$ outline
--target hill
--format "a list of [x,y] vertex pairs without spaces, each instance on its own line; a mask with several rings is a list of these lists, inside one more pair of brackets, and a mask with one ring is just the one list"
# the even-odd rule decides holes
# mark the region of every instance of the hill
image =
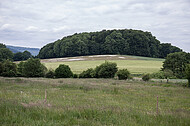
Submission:
[[46,45],[42,48],[41,49],[39,53],[39,58],[45,59],[48,58],[55,58],[64,57],[75,56],[94,55],[115,54],[128,55],[143,56],[148,57],[163,58],[165,57],[170,53],[183,51],[180,48],[173,46],[169,43],[159,43],[161,42],[155,38],[150,32],[145,32],[140,30],[124,29],[122,30],[105,30],[98,32],[94,32],[86,33],[86,32],[64,37],[62,39]]
[[6,47],[10,49],[13,53],[21,52],[28,51],[34,56],[38,55],[38,54],[40,50],[39,48],[32,48],[24,47],[14,46],[6,45]]

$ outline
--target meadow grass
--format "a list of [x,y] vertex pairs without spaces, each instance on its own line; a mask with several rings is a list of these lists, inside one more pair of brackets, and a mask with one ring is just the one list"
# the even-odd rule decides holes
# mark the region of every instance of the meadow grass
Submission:
[[[145,60],[108,60],[108,61],[117,63],[118,68],[121,69],[126,68],[133,74],[137,74],[150,73],[157,72],[161,69],[163,62],[163,61]],[[60,64],[64,64],[69,65],[71,69],[73,72],[78,74],[85,70],[87,70],[89,68],[94,68],[99,65],[105,62],[105,60],[96,60],[94,61],[78,61],[60,62],[48,62],[44,63],[47,68],[50,69],[56,69]]]
[[[147,125],[162,126],[177,126],[181,125],[186,126],[190,126],[190,89],[180,86],[177,84],[170,84],[155,82],[145,82],[128,80],[128,81],[109,79],[56,79],[34,78],[6,78],[0,77],[0,125],[42,125],[79,125],[83,126],[111,125],[126,126],[124,125],[135,126]],[[47,92],[47,103],[39,102],[44,100],[45,89]],[[159,113],[156,112],[157,97],[158,95],[158,107]],[[23,106],[23,104],[27,104],[32,106]]]
[[[61,58],[47,59],[41,60],[48,69],[52,69],[55,70],[60,64],[64,64],[69,65],[72,71],[77,74],[81,73],[83,71],[88,69],[89,68],[94,68],[99,65],[105,62],[106,61],[114,62],[117,63],[118,68],[121,69],[126,68],[134,75],[135,75],[158,72],[161,69],[164,59],[157,58],[143,57],[138,56],[122,55],[97,55],[93,56],[83,56],[73,57]],[[77,60],[81,60],[82,61],[77,61]]]

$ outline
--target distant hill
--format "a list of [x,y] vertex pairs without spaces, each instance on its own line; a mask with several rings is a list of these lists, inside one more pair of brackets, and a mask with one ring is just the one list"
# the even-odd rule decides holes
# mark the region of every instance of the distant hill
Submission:
[[171,43],[162,43],[153,36],[150,32],[146,32],[139,30],[125,29],[121,29],[123,30],[105,30],[97,32],[93,32],[87,33],[88,32],[81,33],[77,33],[70,36],[63,37],[63,38],[52,43],[50,43],[46,45],[42,48],[41,49],[39,53],[39,58],[44,59],[49,58],[70,57],[76,56],[95,55],[117,54],[126,55],[130,55],[141,56],[157,58],[163,58],[167,56],[167,54],[175,52],[179,52],[183,51],[179,48],[175,46],[171,45]]
[[40,50],[39,48],[32,48],[24,47],[14,46],[6,45],[6,47],[10,49],[13,53],[21,52],[28,51],[34,56],[38,55],[38,54]]

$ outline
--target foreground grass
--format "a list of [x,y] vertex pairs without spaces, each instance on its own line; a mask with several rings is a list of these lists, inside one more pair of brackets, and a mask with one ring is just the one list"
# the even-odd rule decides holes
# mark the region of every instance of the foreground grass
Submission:
[[[190,125],[190,89],[178,86],[177,84],[170,84],[170,86],[163,86],[167,84],[152,82],[123,81],[108,79],[55,79],[33,78],[0,78],[0,125],[88,125],[133,125],[131,126],[140,125],[162,125],[166,126],[183,125]],[[156,111],[157,95],[159,100],[159,112],[157,115]],[[45,90],[47,90],[47,103],[43,103]],[[23,103],[29,105],[23,107]]]
[[[126,68],[133,74],[137,74],[150,73],[157,72],[161,69],[164,59],[154,58],[143,57],[133,56],[122,56],[123,59],[120,59],[121,56],[119,55],[115,55],[111,57],[110,58],[109,55],[106,57],[90,57],[89,59],[89,56],[78,57],[74,57],[75,60],[76,59],[83,59],[83,61],[60,61],[52,62],[52,60],[51,59],[47,60],[44,61],[45,66],[49,69],[56,69],[60,64],[64,64],[69,65],[73,72],[78,74],[85,70],[86,70],[89,68],[94,68],[99,65],[105,62],[105,60],[117,63],[118,68],[121,69]],[[67,58],[69,59],[73,59],[73,58]]]

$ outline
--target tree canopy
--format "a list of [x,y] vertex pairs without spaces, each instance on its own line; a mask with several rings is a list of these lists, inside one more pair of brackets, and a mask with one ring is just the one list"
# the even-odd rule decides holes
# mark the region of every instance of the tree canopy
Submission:
[[55,73],[55,77],[58,78],[69,78],[73,76],[73,74],[69,66],[64,64],[60,64],[58,68],[56,68]]
[[45,74],[47,70],[47,68],[42,64],[41,63],[39,59],[35,59],[31,58],[29,59],[25,62],[20,62],[19,66],[18,64],[19,70],[18,70],[21,74],[21,76],[30,77],[43,77]]
[[175,52],[179,52],[183,51],[180,48],[173,46],[169,43],[167,43],[161,44],[159,40],[158,40],[149,32],[144,32],[140,30],[125,29],[123,30],[104,30],[99,32],[95,32],[85,33],[87,32],[77,34],[77,33],[73,35],[65,37],[52,43],[50,43],[46,45],[42,48],[41,49],[39,53],[39,58],[55,58],[73,56],[90,55],[111,54],[135,55],[139,56],[154,57],[158,57],[163,58],[167,56],[167,54]]
[[185,71],[186,65],[190,63],[190,53],[180,52],[176,52],[174,53],[168,54],[165,61],[164,60],[163,66],[163,70],[166,70],[167,69],[172,71],[174,75],[178,78],[184,78],[185,76]]
[[16,61],[21,61],[26,60],[30,58],[32,58],[32,56],[30,52],[26,51],[22,52],[18,52],[14,54],[13,60]]
[[0,76],[9,77],[13,77],[17,75],[17,65],[9,60],[5,60],[2,62],[0,62]]
[[5,45],[0,43],[0,61],[11,59],[9,60],[12,60],[13,56],[12,50],[11,52],[8,48],[7,49]]

